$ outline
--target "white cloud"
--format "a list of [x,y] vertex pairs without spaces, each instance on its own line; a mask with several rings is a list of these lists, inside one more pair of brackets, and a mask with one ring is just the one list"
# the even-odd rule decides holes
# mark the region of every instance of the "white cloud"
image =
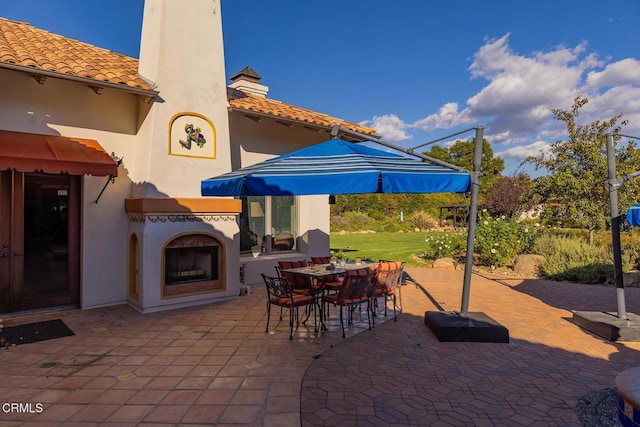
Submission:
[[459,113],[458,108],[458,104],[453,101],[442,106],[437,113],[428,116],[413,123],[412,127],[428,131],[435,129],[445,128],[450,128],[459,125],[472,122],[473,120],[470,116],[468,109]]
[[550,143],[543,141],[537,141],[527,145],[523,145],[517,146],[498,152],[493,153],[495,156],[507,159],[508,158],[522,160],[530,156],[537,156],[542,153],[543,154],[549,154]]
[[555,141],[566,138],[565,124],[554,119],[552,109],[569,110],[577,96],[586,96],[590,102],[580,110],[579,123],[608,120],[618,114],[629,120],[629,124],[623,128],[623,133],[640,136],[640,59],[628,58],[614,61],[610,58],[600,58],[596,52],[589,52],[588,44],[584,41],[573,47],[559,45],[550,49],[523,54],[514,51],[509,43],[510,33],[499,38],[486,40],[473,56],[468,70],[472,80],[483,80],[487,83],[465,100],[452,100],[441,105],[436,112],[425,112],[423,118],[409,124],[393,114],[374,119],[392,118],[378,122],[389,135],[394,135],[393,130],[397,133],[396,141],[409,138],[407,131],[412,128],[423,131],[446,130],[473,123],[484,125],[486,138],[493,144],[504,144],[505,149],[495,154],[502,157],[512,159],[522,159],[548,149],[548,141]]
[[596,88],[606,86],[614,86],[640,83],[640,61],[632,58],[627,58],[620,61],[607,65],[605,69],[601,71],[593,71],[588,73],[586,80],[588,87]]
[[[572,49],[561,46],[550,52],[538,52],[528,57],[514,53],[508,44],[508,34],[499,39],[490,40],[475,53],[473,62],[469,69],[473,78],[485,78],[489,83],[466,101],[473,116],[482,117],[497,118],[495,124],[502,128],[493,131],[497,133],[509,129],[515,135],[531,131],[531,127],[539,127],[538,123],[551,115],[551,107],[568,107],[567,100],[571,100],[578,95],[578,88],[583,71],[597,63],[591,55],[581,61],[580,54],[586,49],[583,43]],[[525,122],[534,122],[523,126],[523,131],[518,131],[518,126]]]
[[389,142],[394,142],[411,139],[411,136],[405,131],[409,126],[394,114],[387,114],[382,116],[376,116],[372,119],[361,123],[363,124],[375,128],[378,134],[385,140]]

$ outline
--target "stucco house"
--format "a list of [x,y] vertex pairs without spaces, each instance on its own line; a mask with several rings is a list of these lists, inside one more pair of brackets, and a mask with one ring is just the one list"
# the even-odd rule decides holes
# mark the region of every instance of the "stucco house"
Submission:
[[[333,124],[371,136],[373,129],[269,98],[260,75],[248,66],[228,79],[225,75],[220,3],[212,0],[158,0],[145,2],[139,60],[21,23],[0,18],[0,258],[0,313],[68,307],[92,308],[125,303],[145,313],[239,297],[241,267],[247,284],[259,284],[261,272],[272,272],[277,260],[327,254],[329,245],[329,211],[328,196],[223,198],[200,197],[201,180],[329,139]],[[186,15],[193,21],[188,25],[174,17]]]

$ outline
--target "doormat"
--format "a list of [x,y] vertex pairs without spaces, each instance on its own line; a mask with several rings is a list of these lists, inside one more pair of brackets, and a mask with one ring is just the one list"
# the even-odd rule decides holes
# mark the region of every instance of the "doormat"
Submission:
[[32,323],[10,327],[3,327],[0,333],[0,346],[8,347],[14,345],[26,344],[58,338],[75,335],[66,325],[63,321],[59,319]]

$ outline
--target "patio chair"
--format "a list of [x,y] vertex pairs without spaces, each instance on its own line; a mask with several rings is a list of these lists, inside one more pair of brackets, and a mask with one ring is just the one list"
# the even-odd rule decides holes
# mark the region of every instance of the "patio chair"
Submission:
[[401,299],[399,286],[404,272],[405,262],[381,261],[376,268],[372,284],[370,298],[371,301],[369,306],[371,309],[373,320],[373,326],[375,326],[376,309],[378,305],[378,298],[384,298],[384,316],[387,317],[387,302],[390,298],[393,304],[394,316],[394,321],[397,321],[397,314],[398,300]]
[[[319,298],[321,290],[320,284],[314,282],[306,276],[282,271],[291,268],[306,267],[311,264],[305,259],[298,259],[300,260],[286,261],[279,261],[277,266],[274,267],[277,273],[277,275],[287,281],[291,286],[294,293],[310,296],[314,298]],[[302,322],[304,325],[308,320],[311,313],[310,309],[307,306],[307,314],[305,318]]]
[[284,278],[291,286],[294,292],[307,295],[314,295],[315,290],[308,278],[304,276],[283,271],[290,268],[307,267],[309,264],[306,259],[299,259],[301,260],[285,261],[278,261],[278,265],[275,267],[278,277]]
[[[323,285],[326,291],[333,291],[337,292],[341,288],[342,284],[342,278],[337,274],[325,277]],[[311,256],[311,265],[317,265],[328,264],[330,261],[330,257],[328,256],[315,257]]]
[[[344,308],[349,308],[349,313],[348,323],[351,323],[354,309],[364,303],[370,304],[370,290],[374,273],[373,269],[367,268],[359,268],[361,269],[349,270],[345,275],[341,287],[337,293],[326,295],[322,298],[323,302],[336,306],[340,306],[340,320],[343,338],[346,338],[343,314]],[[371,323],[369,313],[370,308],[367,304],[367,318],[369,330],[371,328]]]
[[406,285],[407,276],[404,270],[405,263],[396,261],[383,259],[379,259],[377,264],[384,263],[394,263],[392,262],[401,263],[402,271],[398,280],[397,291],[397,301],[398,310],[401,314],[403,310],[402,301],[402,287]]
[[282,321],[282,308],[289,308],[289,313],[290,339],[293,339],[293,331],[294,317],[299,323],[298,310],[299,307],[306,307],[314,312],[314,323],[317,332],[316,314],[314,309],[315,301],[312,296],[295,293],[289,283],[284,279],[280,277],[274,277],[261,274],[265,283],[267,290],[267,320],[265,332],[268,332],[269,327],[271,306],[274,305],[281,308],[280,317]]

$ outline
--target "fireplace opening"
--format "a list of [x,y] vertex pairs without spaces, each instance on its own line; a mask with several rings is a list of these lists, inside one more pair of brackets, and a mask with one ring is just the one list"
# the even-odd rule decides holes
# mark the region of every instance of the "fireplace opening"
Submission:
[[164,297],[213,291],[222,289],[222,247],[219,241],[211,236],[200,234],[190,234],[177,237],[172,240],[165,246],[164,255],[164,278],[163,293]]

